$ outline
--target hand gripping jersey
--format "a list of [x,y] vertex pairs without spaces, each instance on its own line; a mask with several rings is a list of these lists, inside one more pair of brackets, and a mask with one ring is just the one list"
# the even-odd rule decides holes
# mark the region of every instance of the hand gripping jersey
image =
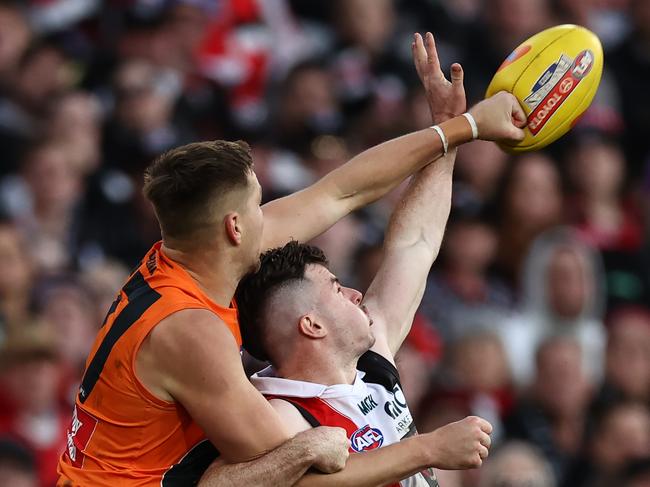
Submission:
[[195,485],[204,471],[218,454],[201,429],[180,404],[161,400],[148,391],[136,376],[134,366],[137,352],[145,338],[161,320],[180,310],[201,308],[212,311],[226,323],[240,346],[241,340],[235,308],[222,308],[208,298],[184,269],[163,254],[160,242],[153,246],[121,291],[109,310],[90,353],[67,435],[67,448],[59,462],[59,486],[184,486]]
[[[402,391],[398,372],[394,365],[377,353],[369,351],[362,356],[358,363],[357,375],[353,384],[340,384],[329,386],[313,383],[285,379],[277,377],[273,368],[269,367],[251,377],[252,384],[269,399],[282,399],[294,405],[305,419],[314,427],[321,426],[338,426],[346,430],[351,443],[350,452],[359,453],[395,443],[410,436],[417,434],[413,420]],[[439,486],[433,470],[428,469],[393,485],[404,487]]]

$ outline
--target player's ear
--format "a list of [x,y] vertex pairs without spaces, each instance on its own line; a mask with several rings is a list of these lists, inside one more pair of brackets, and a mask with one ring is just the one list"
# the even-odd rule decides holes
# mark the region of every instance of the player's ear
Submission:
[[319,339],[325,337],[327,334],[325,327],[320,324],[318,320],[314,316],[310,314],[305,315],[301,316],[298,322],[298,328],[300,333],[305,336],[312,339]]
[[231,243],[236,246],[240,245],[242,240],[242,236],[241,221],[240,216],[235,212],[229,212],[224,218],[224,227],[228,238]]

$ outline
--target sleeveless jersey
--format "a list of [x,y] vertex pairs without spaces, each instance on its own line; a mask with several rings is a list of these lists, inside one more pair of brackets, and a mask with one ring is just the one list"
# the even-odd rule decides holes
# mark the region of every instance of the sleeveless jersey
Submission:
[[[268,399],[282,399],[294,405],[304,418],[314,427],[321,426],[337,426],[345,429],[351,442],[350,453],[359,453],[395,443],[410,436],[417,434],[411,414],[402,391],[398,372],[394,365],[382,356],[370,350],[359,359],[357,375],[353,384],[340,384],[329,386],[314,383],[278,378],[273,367],[269,367],[251,377],[252,384]],[[392,485],[404,487],[438,487],[438,482],[432,469],[428,469]]]
[[204,433],[180,404],[159,399],[140,382],[135,373],[136,354],[145,338],[161,320],[180,310],[201,308],[212,311],[224,321],[241,347],[236,307],[223,308],[212,302],[184,269],[164,255],[159,241],[147,254],[114,301],[97,336],[88,359],[67,436],[67,447],[59,462],[59,486],[181,486],[195,485],[209,464],[218,456],[218,452],[206,438]]

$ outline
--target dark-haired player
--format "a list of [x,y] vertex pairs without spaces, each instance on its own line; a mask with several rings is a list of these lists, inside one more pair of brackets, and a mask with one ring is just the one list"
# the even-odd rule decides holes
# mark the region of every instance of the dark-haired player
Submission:
[[[351,452],[366,452],[399,442],[415,434],[413,420],[404,396],[394,358],[408,332],[424,291],[429,270],[438,253],[451,204],[453,158],[445,157],[424,168],[413,180],[391,218],[387,231],[381,265],[365,297],[358,291],[344,287],[329,270],[324,254],[317,248],[293,242],[262,255],[260,269],[242,280],[236,294],[246,349],[261,359],[269,360],[273,366],[252,377],[253,384],[268,398],[293,435],[322,425],[344,427],[351,443]],[[447,450],[446,462],[431,465],[445,468],[479,466],[488,453],[492,427],[481,418],[469,417],[428,434],[423,440]],[[435,486],[437,482],[431,469],[413,473],[401,482],[403,486]],[[398,482],[402,477],[396,475],[389,479],[371,467],[367,472],[368,485],[384,485],[386,481]]]
[[[194,485],[209,463],[218,456],[229,464],[210,477],[221,485],[243,485],[242,475],[249,475],[256,485],[293,485],[311,466],[328,473],[341,469],[347,460],[347,437],[339,428],[316,428],[292,437],[275,411],[247,380],[239,355],[241,341],[233,295],[241,277],[258,267],[260,250],[282,245],[292,238],[307,241],[350,212],[381,197],[411,173],[416,172],[451,148],[474,138],[470,117],[457,117],[444,123],[437,130],[427,129],[400,137],[363,152],[307,189],[261,206],[261,191],[246,144],[220,141],[196,143],[168,151],[148,168],[145,178],[145,195],[152,202],[164,237],[147,253],[114,302],[90,352],[68,435],[68,446],[59,464],[60,485],[126,485],[149,486]],[[523,113],[513,96],[502,94],[479,104],[472,111],[480,137],[488,139],[519,139],[523,135],[511,119],[523,120]],[[345,470],[353,473],[358,461],[352,458]],[[393,460],[381,468],[403,468]]]
[[[259,358],[272,361],[273,366],[253,377],[253,383],[270,401],[293,435],[324,425],[344,428],[349,439],[351,452],[363,452],[355,466],[325,477],[333,485],[380,485],[431,486],[438,485],[431,466],[449,469],[479,466],[489,452],[491,425],[480,418],[471,417],[424,435],[416,436],[413,420],[402,390],[393,357],[408,332],[424,290],[429,269],[438,252],[450,208],[454,155],[450,154],[421,170],[414,178],[391,218],[387,232],[381,266],[364,300],[358,291],[344,287],[328,269],[326,257],[318,248],[294,242],[263,254],[259,270],[242,279],[236,294],[245,346]],[[444,79],[436,63],[416,63],[421,78],[438,75]],[[457,93],[457,106],[450,110],[464,110],[464,97]],[[434,117],[440,117],[440,107],[431,106]],[[419,41],[415,59],[425,47]],[[355,482],[350,482],[352,470],[356,470]],[[204,481],[206,487],[218,484]]]

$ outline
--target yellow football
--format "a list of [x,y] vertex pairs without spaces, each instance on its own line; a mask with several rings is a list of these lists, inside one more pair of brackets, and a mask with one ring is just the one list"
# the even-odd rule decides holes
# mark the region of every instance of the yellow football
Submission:
[[525,41],[509,55],[496,72],[486,92],[486,98],[500,91],[510,92],[518,99],[527,115],[527,123],[524,140],[515,144],[499,144],[503,149],[512,153],[533,151],[543,148],[563,135],[574,125],[580,115],[588,108],[599,86],[603,67],[603,53],[601,43],[595,34],[580,26],[565,24],[546,29]]

